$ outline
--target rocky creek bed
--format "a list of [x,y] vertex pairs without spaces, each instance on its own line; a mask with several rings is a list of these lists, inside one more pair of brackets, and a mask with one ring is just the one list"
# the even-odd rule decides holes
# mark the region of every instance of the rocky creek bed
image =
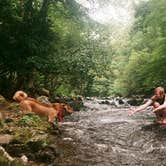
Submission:
[[[127,112],[130,107],[130,105],[124,102],[119,105],[111,100],[87,99],[89,100],[84,100],[85,111],[75,112],[70,116],[65,117],[63,122],[56,125],[56,127],[52,127],[46,120],[40,118],[35,115],[28,115],[21,117],[16,106],[6,108],[5,112],[6,120],[3,122],[0,133],[1,134],[0,139],[3,143],[1,145],[10,156],[15,159],[12,165],[43,166],[120,166],[124,165],[137,166],[157,166],[166,165],[166,126],[159,126],[156,122],[156,116],[151,112],[151,108],[145,111],[136,114],[130,117],[128,116]],[[6,136],[5,143],[1,136]]]

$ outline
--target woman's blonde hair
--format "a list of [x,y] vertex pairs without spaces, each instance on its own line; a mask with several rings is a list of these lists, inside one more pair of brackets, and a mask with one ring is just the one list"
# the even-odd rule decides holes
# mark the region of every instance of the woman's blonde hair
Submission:
[[155,87],[154,93],[160,92],[159,93],[161,94],[159,95],[164,95],[165,93],[165,91],[163,87],[157,87],[156,89]]

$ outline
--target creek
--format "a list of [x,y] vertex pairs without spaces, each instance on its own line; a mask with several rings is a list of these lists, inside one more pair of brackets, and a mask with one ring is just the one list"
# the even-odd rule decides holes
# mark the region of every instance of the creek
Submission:
[[166,126],[161,126],[156,123],[156,119],[155,115],[151,111],[151,109],[141,112],[136,113],[132,116],[128,116],[129,107],[112,107],[112,105],[107,104],[103,104],[96,100],[85,100],[84,104],[86,107],[86,111],[77,112],[73,113],[70,117],[66,118],[64,122],[60,124],[60,129],[63,133],[63,138],[57,139],[57,146],[60,152],[53,165],[62,166],[120,166],[124,165],[137,166],[143,165],[148,166],[162,166],[166,165]]

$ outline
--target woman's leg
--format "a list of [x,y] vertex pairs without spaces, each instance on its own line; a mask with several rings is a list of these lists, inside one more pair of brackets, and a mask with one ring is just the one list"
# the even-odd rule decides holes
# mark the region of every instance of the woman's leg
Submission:
[[[159,124],[163,124],[164,117],[163,110],[158,110],[160,111],[155,112],[157,119],[157,120]],[[166,118],[166,117],[165,116],[165,118]]]
[[162,121],[161,119],[160,124],[164,124],[165,126],[166,122],[166,109],[164,109],[160,110],[160,113],[161,111],[160,116],[162,116]]
[[153,105],[154,108],[156,108],[160,106],[160,103],[156,102],[154,102]]
[[[159,110],[159,111],[155,112],[157,118],[157,120],[159,124],[163,124],[164,117],[165,117],[165,122],[166,122],[166,110],[164,111],[163,110]],[[160,106],[160,103],[156,102],[153,103],[153,107],[156,108]],[[165,116],[164,115],[165,114]],[[164,113],[165,112],[165,113]]]

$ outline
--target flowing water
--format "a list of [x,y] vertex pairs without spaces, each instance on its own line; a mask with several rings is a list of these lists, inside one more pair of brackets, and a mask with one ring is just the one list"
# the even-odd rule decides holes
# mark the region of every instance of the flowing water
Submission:
[[94,100],[86,100],[84,103],[88,111],[78,112],[74,113],[60,125],[60,129],[62,130],[64,134],[63,138],[58,139],[58,149],[61,149],[60,152],[53,165],[62,166],[123,166],[121,165],[129,166],[127,165],[134,166],[162,166],[166,166],[166,126],[159,126],[156,122],[156,118],[154,114],[149,110],[137,113],[132,116],[128,116],[127,111],[130,109],[125,107],[117,108],[111,106],[113,105],[103,104],[99,104],[99,102]]

